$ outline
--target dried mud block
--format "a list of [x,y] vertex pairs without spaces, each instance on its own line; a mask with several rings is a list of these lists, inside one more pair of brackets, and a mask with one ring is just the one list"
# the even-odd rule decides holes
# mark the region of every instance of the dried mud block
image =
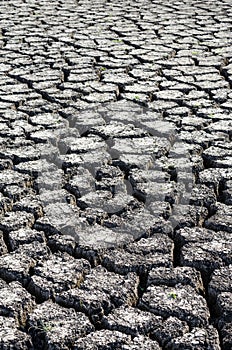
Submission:
[[[96,266],[101,263],[104,255],[107,249],[103,246],[104,247],[92,246],[92,247],[85,244],[79,244],[77,245],[76,246],[74,256],[78,258],[84,258],[88,260],[91,264],[92,266]],[[102,231],[105,232],[104,228],[101,230],[100,228],[98,232],[101,233]],[[95,237],[98,237],[98,235],[95,235]],[[90,238],[92,236],[91,234]]]
[[[57,189],[55,185],[52,189],[42,188],[39,191],[39,198],[41,202],[45,208],[42,208],[46,211],[46,207],[49,206],[55,206],[58,204],[62,204],[66,202],[68,203],[75,204],[76,202],[74,196],[70,194],[67,190],[63,189],[60,189],[61,185],[61,183],[59,183],[59,187]],[[53,208],[54,211],[57,208]],[[59,177],[60,181],[62,180]]]
[[65,186],[65,188],[77,198],[86,194],[90,191],[91,188],[94,188],[94,180],[93,176],[89,171],[89,170],[82,167],[78,167],[78,168],[75,172],[75,173],[69,181]]
[[160,324],[156,324],[153,329],[151,333],[152,338],[156,339],[166,350],[166,344],[176,338],[180,337],[189,332],[189,328],[188,324],[184,321],[179,319],[176,317],[170,316],[170,317],[163,319],[162,323]]
[[[111,152],[115,152],[117,154],[135,154],[146,155],[150,154],[158,156],[164,155],[170,150],[171,146],[169,141],[163,137],[159,137],[155,136],[146,136],[142,138],[118,138],[114,140],[114,144],[112,148],[111,147]],[[167,126],[167,123],[163,122],[164,125],[160,125],[161,122],[156,121],[156,130],[160,129],[165,131],[165,126]],[[144,125],[148,126],[150,132],[149,123]],[[159,134],[158,130],[155,132]]]
[[174,287],[177,285],[181,285],[183,286],[188,285],[195,289],[198,293],[204,291],[203,283],[200,272],[193,268],[189,267],[181,267],[169,268],[161,267],[159,268],[154,268],[149,272],[147,280],[147,286],[159,286],[164,285]]
[[16,322],[13,317],[10,317],[0,316],[0,348],[3,350],[13,349],[22,350],[33,350],[33,347],[32,342],[30,336],[25,333],[21,331],[17,328],[18,326]]
[[26,196],[17,202],[14,203],[13,207],[13,211],[24,211],[33,214],[36,219],[43,216],[43,211],[42,204],[39,200],[38,197],[31,195],[32,196],[28,195]]
[[[76,128],[75,130],[74,128],[73,132],[75,136],[64,137],[58,144],[59,145],[59,149],[63,150],[69,153],[84,153],[86,152],[99,150],[99,151],[108,149],[107,148],[107,144],[103,141],[101,137],[95,136],[83,137],[85,136],[79,137],[78,138],[76,134],[77,132]],[[69,135],[71,135],[73,130],[69,130]],[[79,172],[79,169],[76,170]]]
[[[147,208],[153,216],[157,217],[161,217],[165,219],[169,218],[170,215],[172,210],[171,207],[170,203],[161,201],[154,201],[154,202],[149,203]],[[168,231],[167,234],[169,234]],[[171,231],[170,234],[172,233]]]
[[50,298],[55,297],[57,294],[69,289],[79,286],[83,279],[86,274],[90,272],[90,266],[89,262],[83,259],[75,259],[67,254],[65,253],[63,254],[56,254],[52,255],[47,259],[42,261],[37,264],[33,271],[34,275],[32,276],[30,282],[28,286],[28,290],[42,300],[46,300]]
[[60,295],[56,296],[56,301],[61,305],[68,307],[73,307],[75,310],[83,312],[89,316],[91,320],[94,324],[99,324],[101,319],[103,315],[109,313],[113,307],[111,299],[109,295],[101,290],[96,289],[92,290],[83,289],[72,289],[66,292],[61,293]]
[[231,350],[232,346],[232,322],[228,322],[230,323],[223,323],[223,327],[221,324],[220,329],[220,333],[222,341],[222,345],[224,350]]
[[204,326],[208,324],[208,320],[210,315],[205,299],[201,296],[190,286],[186,286],[176,285],[175,287],[163,286],[150,286],[143,295],[139,302],[139,306],[142,310],[146,310],[152,312],[156,315],[164,317],[174,316],[181,320],[186,322],[192,327]]
[[221,186],[224,185],[225,181],[232,179],[232,171],[231,169],[221,168],[210,168],[204,170],[199,173],[199,182],[205,185],[214,189],[216,195],[218,196],[221,189]]
[[6,244],[4,240],[4,237],[3,232],[0,231],[0,256],[1,256],[8,253],[7,245]]
[[231,263],[232,256],[231,255],[231,251],[230,234],[227,232],[221,232],[223,231],[216,232],[209,230],[205,228],[184,228],[177,231],[176,236],[176,241],[180,244],[181,248],[180,259],[181,265],[193,267],[205,273],[205,277],[207,277],[208,273],[215,269]]
[[130,232],[132,236],[136,239],[144,237],[149,237],[154,234],[159,234],[161,233],[170,237],[173,237],[173,228],[170,222],[156,215],[157,209],[154,201],[147,210],[146,208],[139,209],[139,211],[133,213],[129,210],[121,215],[123,222],[122,227],[125,231]]
[[19,282],[12,282],[8,285],[4,286],[0,289],[0,315],[2,316],[13,317],[19,325],[25,325],[27,314],[33,310],[35,306],[35,302],[29,293],[22,286]]
[[[29,146],[26,146],[23,145],[16,148],[15,147],[9,148],[4,150],[4,156],[11,159],[12,160],[14,164],[18,164],[22,162],[24,162],[38,160],[40,155],[38,151],[35,147],[28,145]],[[0,152],[0,156],[2,156],[3,155],[1,151]]]
[[35,260],[22,254],[13,252],[13,253],[6,254],[0,257],[0,277],[9,282],[12,281],[18,280],[19,281],[24,285],[29,281],[30,275],[30,269],[35,266],[36,262]]
[[208,210],[204,207],[197,206],[191,205],[183,205],[179,204],[173,206],[173,211],[171,216],[170,219],[169,219],[175,229],[188,226],[186,227],[202,226],[208,214]]
[[138,198],[143,201],[148,205],[152,202],[161,201],[165,201],[170,203],[171,204],[176,204],[180,201],[183,189],[179,185],[172,181],[168,183],[158,182],[152,181],[154,182],[149,182],[139,183],[133,188],[133,192],[136,198]]
[[32,338],[34,347],[38,349],[58,350],[62,349],[67,350],[80,338],[85,336],[89,333],[94,331],[94,327],[90,322],[87,316],[72,309],[66,309],[50,301],[47,301],[37,306],[37,307],[33,312],[29,314],[27,325],[28,327],[28,331]]
[[35,221],[34,215],[31,214],[24,211],[19,211],[15,212],[12,212],[6,213],[2,220],[1,219],[0,228],[3,232],[9,232],[15,230],[17,230],[24,227],[32,227]]
[[217,330],[212,326],[208,326],[205,328],[197,328],[197,327],[192,329],[191,332],[186,333],[182,336],[171,340],[164,349],[171,350],[197,350],[195,349],[208,350],[210,349],[215,350],[221,350],[219,336]]
[[57,167],[53,164],[48,163],[46,159],[40,159],[38,160],[25,162],[15,165],[15,170],[20,173],[24,174],[28,174],[31,176],[39,176],[37,175],[43,172],[47,172],[49,173],[55,170],[56,170]]
[[79,288],[69,290],[62,293],[56,297],[56,301],[62,305],[75,308],[76,310],[84,312],[90,316],[93,322],[99,322],[103,315],[109,313],[110,310],[116,307],[123,305],[131,306],[136,305],[138,298],[138,291],[139,279],[133,272],[125,276],[121,276],[111,272],[108,272],[104,267],[99,266],[91,270],[90,274],[86,276],[84,281]]
[[20,245],[29,244],[35,241],[42,243],[45,243],[46,239],[44,233],[45,232],[40,231],[40,232],[30,228],[22,228],[20,229],[15,231],[11,231],[8,236],[9,246],[11,250],[16,250]]
[[232,180],[227,180],[229,181],[226,181],[225,185],[225,189],[222,194],[223,201],[228,205],[232,205]]
[[218,269],[214,270],[213,274],[211,275],[210,282],[208,286],[208,293],[210,300],[210,302],[215,302],[216,296],[223,292],[228,292],[232,293],[232,287],[231,283],[232,277],[232,265],[228,266],[222,267]]
[[13,202],[20,201],[26,196],[32,196],[36,194],[32,188],[23,188],[16,185],[6,185],[2,191],[4,195],[5,196],[12,200]]
[[[161,350],[161,348],[159,345],[159,343],[154,340],[152,340],[149,338],[141,335],[136,337],[135,337],[131,343],[129,348],[132,350],[144,350],[148,349],[155,350]],[[123,348],[122,346],[122,350],[126,350],[128,348],[126,344]]]
[[205,148],[209,147],[209,145],[212,141],[216,141],[216,140],[220,141],[224,140],[224,135],[212,135],[203,130],[191,131],[193,130],[189,131],[182,131],[180,137],[181,141],[193,144],[199,145],[205,149]]
[[145,136],[147,134],[141,129],[137,128],[132,124],[124,124],[120,122],[115,121],[111,121],[109,124],[100,126],[94,127],[90,130],[92,134],[95,134],[103,138],[103,139],[107,139],[108,137],[119,138],[128,138]]
[[[12,160],[8,159],[2,159],[0,156],[0,169],[1,171],[11,169],[13,169],[13,164]],[[0,140],[2,141],[2,139],[0,136]]]
[[76,243],[76,242],[75,238],[69,235],[61,234],[57,234],[50,237],[49,238],[47,243],[52,252],[56,252],[60,251],[61,252],[65,252],[71,255],[73,255],[75,251]]
[[37,241],[34,241],[31,243],[19,245],[18,249],[14,252],[20,254],[21,254],[29,258],[31,258],[35,260],[36,261],[41,261],[48,258],[49,257],[51,253],[50,250],[44,242],[41,243]]
[[216,311],[220,318],[220,324],[222,324],[225,322],[231,322],[232,318],[232,293],[230,292],[223,292],[219,294],[216,301]]
[[122,349],[123,345],[127,345],[129,346],[131,340],[131,336],[115,331],[114,332],[107,330],[101,330],[93,333],[91,333],[85,337],[78,340],[74,345],[74,350],[99,350],[103,348],[107,350],[114,349]]
[[213,190],[204,185],[197,185],[197,186],[193,188],[190,199],[189,203],[192,205],[201,206],[205,206],[206,208],[210,208],[212,205],[216,203],[216,196]]
[[63,155],[60,155],[60,159],[62,162],[62,168],[66,170],[73,167],[86,166],[87,168],[90,164],[96,168],[96,167],[100,167],[105,164],[111,160],[109,153],[106,151],[90,151],[90,152],[79,154],[72,153]]
[[47,128],[48,129],[66,128],[68,125],[68,121],[61,117],[57,114],[47,113],[43,113],[29,118],[31,123],[34,125],[41,125]]
[[140,309],[135,308],[123,306],[119,308],[112,311],[108,316],[104,316],[102,320],[102,325],[103,327],[112,331],[119,331],[126,334],[136,337],[140,335],[149,336],[149,335],[154,339],[159,342],[162,346],[172,339],[181,336],[190,330],[186,322],[180,320],[174,317],[169,317],[165,320],[159,316],[155,316],[153,313],[140,310]]
[[7,197],[6,197],[2,195],[4,194],[0,193],[0,215],[3,215],[8,211],[12,210],[13,204],[13,200]]
[[[231,164],[232,156],[232,150],[225,147],[220,147],[212,146],[208,148],[203,152],[203,158],[208,167],[221,168],[230,168],[232,163]],[[227,123],[224,121],[220,122],[217,122],[210,125],[216,126],[216,124],[223,123]],[[228,126],[227,128],[221,130],[217,130],[215,131],[227,132],[228,130]],[[226,122],[231,124],[231,121]],[[231,125],[230,128],[231,130]]]
[[157,233],[149,238],[143,238],[136,242],[131,243],[126,246],[124,250],[117,249],[107,252],[104,256],[102,263],[106,268],[117,273],[123,274],[127,274],[129,272],[143,273],[151,268],[163,266],[166,267],[171,267],[173,260],[173,253],[174,245],[171,239],[165,235]]
[[0,174],[0,187],[1,191],[6,185],[16,185],[19,187],[25,188],[26,187],[30,187],[32,184],[32,178],[27,174],[22,174],[16,171],[15,171],[8,169],[7,170],[3,170]]
[[232,233],[232,206],[221,203],[216,203],[216,213],[205,222],[205,226],[210,229],[217,231],[225,231],[231,233]]
[[48,257],[50,253],[48,247],[44,244],[36,241],[30,244],[19,245],[19,248],[12,252],[4,255],[0,257],[0,277],[4,279],[9,282],[14,280],[20,281],[24,286],[29,282],[31,269],[35,266],[37,261],[44,259]]
[[144,335],[149,335],[151,332],[162,324],[163,320],[160,316],[156,316],[149,312],[142,311],[136,308],[123,306],[114,310],[108,315],[102,318],[102,327],[114,331],[119,331],[123,333],[128,334],[132,336],[138,336],[139,334]]
[[74,345],[74,350],[99,350],[104,348],[104,350],[117,350],[115,349],[126,350],[128,349],[133,350],[159,350],[161,349],[157,342],[150,339],[146,337],[140,336],[136,337],[132,340],[131,336],[122,333],[117,331],[101,330],[90,334],[85,337],[78,340]]

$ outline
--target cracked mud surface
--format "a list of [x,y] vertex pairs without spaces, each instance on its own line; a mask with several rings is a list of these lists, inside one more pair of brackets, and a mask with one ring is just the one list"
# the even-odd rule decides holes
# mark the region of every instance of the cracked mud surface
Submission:
[[[232,168],[232,90],[232,4],[230,0],[213,1],[175,0],[129,1],[19,0],[9,0],[0,2],[0,349],[31,350],[104,350],[108,349],[141,350],[230,350],[232,346]],[[186,191],[185,165],[189,168],[192,186]],[[177,134],[182,148],[170,149]],[[69,210],[72,206],[76,226],[70,224]],[[51,160],[58,155],[60,167],[55,167]],[[96,170],[94,176],[86,165],[90,162]],[[69,130],[68,137],[60,137],[60,130]],[[157,168],[150,170],[150,164],[156,158]]]

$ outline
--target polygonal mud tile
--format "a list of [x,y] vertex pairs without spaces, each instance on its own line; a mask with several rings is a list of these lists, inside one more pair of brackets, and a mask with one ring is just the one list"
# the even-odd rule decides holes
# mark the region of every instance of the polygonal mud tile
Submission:
[[20,229],[15,231],[11,231],[9,234],[8,238],[9,246],[11,250],[15,250],[21,245],[27,244],[31,243],[35,241],[42,243],[45,243],[46,239],[44,233],[45,232],[40,231],[40,232],[30,228],[22,228]]
[[34,215],[35,218],[38,218],[43,216],[43,211],[41,202],[40,202],[36,196],[32,194],[31,196],[29,195],[28,195],[24,197],[19,201],[14,203],[13,207],[13,211],[25,211]]
[[[203,156],[204,160],[207,165],[207,167],[226,168],[231,167],[231,162],[228,161],[232,159],[232,153],[231,149],[227,149],[226,147],[222,148],[220,147],[211,146],[204,151]],[[226,129],[217,130],[213,131],[223,131],[231,130],[231,125],[229,130],[226,124],[231,124],[231,122],[229,121],[221,121],[216,123],[211,124],[211,125],[216,127],[216,124],[224,124],[225,128]]]
[[231,234],[232,230],[232,209],[230,205],[228,205],[221,203],[216,203],[216,213],[212,216],[206,221],[205,226],[210,229],[217,231],[225,231]]
[[32,311],[35,307],[35,303],[33,299],[29,293],[25,290],[19,282],[12,282],[8,285],[4,286],[0,289],[0,315],[3,316],[13,317],[19,325],[25,324],[28,312]]
[[2,195],[2,193],[0,193],[0,215],[3,215],[8,211],[12,210],[13,202],[13,200],[9,198]]
[[174,339],[182,336],[188,332],[189,332],[189,328],[188,324],[184,321],[179,319],[176,317],[171,316],[167,318],[164,318],[162,323],[161,324],[157,324],[153,329],[151,333],[151,337],[158,341],[164,348],[166,348],[166,344],[170,341]]
[[195,289],[198,292],[203,292],[204,288],[203,283],[200,272],[193,268],[189,267],[181,267],[169,268],[162,267],[158,268],[154,268],[149,272],[147,280],[147,286],[157,286],[164,285],[174,287],[177,285],[181,285],[183,286],[188,285]]
[[221,323],[223,324],[219,325],[220,329],[220,333],[222,341],[222,345],[224,350],[230,350],[232,346],[232,322],[228,322],[228,323],[223,322]]
[[[169,221],[162,218],[159,214],[160,212],[157,213],[157,208],[155,204],[157,202],[152,202],[148,208],[138,207],[138,211],[134,211],[129,210],[121,215],[122,220],[123,218],[122,228],[125,232],[130,233],[134,240],[138,240],[139,238],[146,237],[146,238],[157,234],[157,235],[161,234],[165,235],[169,237],[173,237],[173,229],[172,225]],[[135,208],[136,210],[136,205]]]
[[62,349],[67,350],[80,338],[85,336],[89,333],[94,331],[94,328],[87,317],[83,314],[71,309],[64,308],[50,301],[47,301],[37,306],[37,307],[34,311],[29,314],[27,325],[29,334],[31,335],[35,348],[39,349],[58,350]]
[[33,347],[32,342],[30,336],[23,332],[18,329],[17,328],[18,325],[13,317],[10,317],[0,316],[0,348],[3,350],[11,349],[24,350],[33,350]]
[[144,310],[152,312],[156,315],[164,317],[174,316],[188,323],[189,325],[197,327],[198,326],[207,325],[209,317],[210,316],[206,301],[203,297],[196,293],[194,289],[190,286],[186,286],[176,285],[175,287],[163,286],[150,286],[143,295],[139,303],[139,307]]
[[118,349],[125,350],[129,349],[132,350],[159,350],[161,349],[158,343],[146,337],[140,336],[136,337],[132,340],[130,336],[117,331],[101,330],[90,334],[83,338],[78,340],[74,345],[74,350],[99,350],[104,348],[106,350],[114,350]]
[[216,301],[216,311],[220,318],[220,323],[222,324],[225,322],[231,322],[232,316],[232,293],[230,292],[223,292],[219,294]]
[[40,159],[38,160],[25,162],[15,165],[15,170],[23,174],[28,174],[32,176],[39,176],[37,175],[42,173],[40,172],[52,172],[58,168],[53,164],[49,163],[46,159]]
[[209,230],[205,228],[188,228],[186,227],[177,231],[176,236],[176,240],[181,246],[180,261],[182,266],[189,266],[194,267],[201,271],[205,273],[205,277],[214,269],[230,264],[232,260],[231,249],[230,234],[227,232],[221,232],[223,231],[216,232]]
[[113,331],[105,330],[100,330],[90,334],[78,340],[74,345],[74,350],[100,350],[103,346],[105,350],[116,349],[122,349],[122,346],[127,344],[129,346],[131,341],[131,337],[130,336],[117,331],[111,332]]
[[174,228],[179,228],[187,226],[187,227],[202,226],[204,222],[208,215],[208,211],[207,208],[199,206],[178,204],[173,206],[173,210],[172,214],[169,219],[172,224]]
[[0,230],[0,256],[8,253],[7,245],[6,244],[4,240],[4,236],[2,232]]
[[116,249],[104,254],[102,264],[109,269],[117,273],[124,274],[130,272],[143,273],[151,268],[163,266],[166,267],[171,267],[173,262],[173,253],[174,245],[171,239],[166,236],[162,234],[156,233],[152,237],[148,238],[141,238],[138,242],[130,243],[125,247],[125,250]]
[[183,350],[181,349],[192,350],[198,349],[205,350],[211,349],[216,350],[221,350],[219,336],[217,331],[213,326],[209,326],[205,328],[193,328],[190,333],[185,333],[184,335],[177,338],[171,340],[167,345],[166,349],[171,350]]
[[71,255],[73,255],[75,250],[76,245],[76,241],[75,238],[69,235],[61,234],[57,234],[50,237],[49,238],[47,243],[52,252],[56,252],[60,251],[61,252],[65,252]]
[[108,272],[105,268],[99,266],[91,270],[90,274],[86,276],[84,281],[79,288],[75,288],[61,293],[62,294],[56,296],[56,301],[64,306],[73,307],[88,314],[94,322],[99,322],[104,313],[108,313],[111,309],[122,305],[126,305],[130,306],[135,305],[138,299],[138,289],[139,279],[133,272],[125,276],[120,276],[112,272]]
[[95,127],[91,129],[91,133],[98,135],[103,138],[106,139],[109,137],[117,138],[134,137],[139,137],[144,136],[147,134],[144,130],[137,128],[132,124],[125,124],[118,122],[113,121],[109,123],[109,124],[96,127]]
[[163,320],[160,316],[156,316],[153,314],[148,312],[142,311],[136,308],[122,306],[114,310],[108,315],[102,318],[102,325],[103,327],[112,331],[118,331],[134,336],[138,336],[139,334],[144,335],[148,335],[152,332],[157,328],[162,325]]
[[13,204],[13,200],[7,197],[3,196],[2,192],[1,194],[0,192],[0,215],[4,215],[7,212],[12,210]]
[[221,190],[221,186],[225,183],[226,180],[228,180],[232,179],[232,170],[228,169],[220,168],[211,168],[203,170],[199,174],[199,182],[209,187],[214,188],[215,193],[218,197],[219,193],[219,190]]
[[223,292],[231,292],[232,294],[232,287],[231,283],[232,277],[232,264],[228,266],[222,267],[218,269],[214,270],[213,274],[211,275],[210,282],[208,286],[208,292],[210,299],[211,297],[211,302],[215,300],[218,294],[222,293]]
[[[130,346],[130,349],[133,350],[144,350],[148,349],[155,350],[161,350],[161,348],[159,345],[159,343],[154,340],[152,340],[148,337],[145,337],[141,335],[134,338]],[[126,350],[128,348],[127,345],[126,345],[122,347],[122,350]]]
[[226,181],[225,185],[225,189],[222,194],[223,201],[228,205],[232,205],[232,180],[227,180],[229,181]]
[[36,261],[30,257],[28,257],[22,254],[13,252],[15,253],[12,253],[6,254],[0,257],[0,277],[4,279],[9,282],[12,281],[18,280],[19,281],[24,285],[27,283],[30,277],[30,270],[36,263]]
[[[35,147],[31,146],[19,146],[21,147],[13,148],[9,148],[5,150],[4,151],[5,156],[11,158],[14,164],[18,164],[22,162],[24,162],[38,160],[40,155],[39,154]],[[0,156],[2,156],[2,152],[0,150]]]
[[143,201],[148,205],[153,202],[160,201],[165,201],[170,203],[171,204],[177,203],[179,202],[181,197],[179,192],[180,190],[177,185],[173,181],[169,183],[161,182],[157,182],[157,183],[153,181],[154,182],[148,182],[140,183],[136,184],[136,185],[133,190],[135,197],[138,198]]
[[51,253],[50,250],[44,242],[34,241],[31,243],[19,245],[18,249],[14,252],[17,254],[21,254],[26,257],[34,259],[36,261],[41,261],[48,258],[49,257]]
[[68,125],[68,121],[63,118],[58,115],[60,114],[43,113],[45,114],[40,114],[29,118],[31,123],[34,125],[41,125],[49,129],[66,128]]
[[[142,138],[121,138],[115,139],[113,144],[111,147],[110,152],[113,152],[113,154],[139,154],[146,155],[151,154],[154,156],[159,157],[166,154],[170,150],[171,146],[170,142],[162,135],[160,135],[164,137],[160,137],[155,135],[153,136],[146,136]],[[168,123],[160,126],[158,123],[162,123],[157,121],[156,122],[156,127],[157,133],[159,136],[159,127],[163,131]]]
[[22,174],[16,171],[10,170],[7,169],[7,170],[2,171],[0,174],[0,184],[1,182],[0,189],[1,189],[7,185],[16,185],[20,187],[28,187],[32,185],[32,180],[30,176],[26,174]]
[[31,196],[35,195],[35,191],[34,190],[30,188],[26,188],[20,187],[16,185],[6,185],[2,191],[3,195],[7,197],[13,201],[13,202],[20,201],[26,196]]
[[202,206],[209,208],[214,204],[216,203],[216,196],[213,190],[204,185],[198,185],[194,187],[191,193],[190,202],[191,205]]
[[41,261],[37,265],[33,270],[34,275],[31,278],[28,288],[31,293],[44,300],[51,298],[60,293],[66,290],[79,286],[83,279],[86,274],[90,272],[90,266],[89,262],[83,259],[75,259],[67,254],[66,253],[62,254],[58,254],[52,255],[49,259]]
[[5,232],[9,232],[13,230],[17,230],[24,227],[32,227],[35,221],[34,215],[30,213],[28,213],[24,211],[15,211],[17,212],[12,212],[6,213],[2,220],[1,221],[0,225],[0,229]]

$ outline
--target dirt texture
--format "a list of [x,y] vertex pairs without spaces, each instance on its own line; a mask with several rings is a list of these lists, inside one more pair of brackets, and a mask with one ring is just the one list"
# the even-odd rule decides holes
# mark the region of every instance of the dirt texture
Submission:
[[136,1],[86,0],[1,0],[0,5],[0,350],[232,350],[232,174],[232,0],[140,0]]

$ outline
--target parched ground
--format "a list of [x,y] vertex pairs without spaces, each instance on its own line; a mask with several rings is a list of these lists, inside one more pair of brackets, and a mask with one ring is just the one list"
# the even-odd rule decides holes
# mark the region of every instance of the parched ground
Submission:
[[119,350],[231,350],[232,344],[232,144],[232,0],[198,0],[78,1],[70,0],[0,0],[0,349],[28,350]]

